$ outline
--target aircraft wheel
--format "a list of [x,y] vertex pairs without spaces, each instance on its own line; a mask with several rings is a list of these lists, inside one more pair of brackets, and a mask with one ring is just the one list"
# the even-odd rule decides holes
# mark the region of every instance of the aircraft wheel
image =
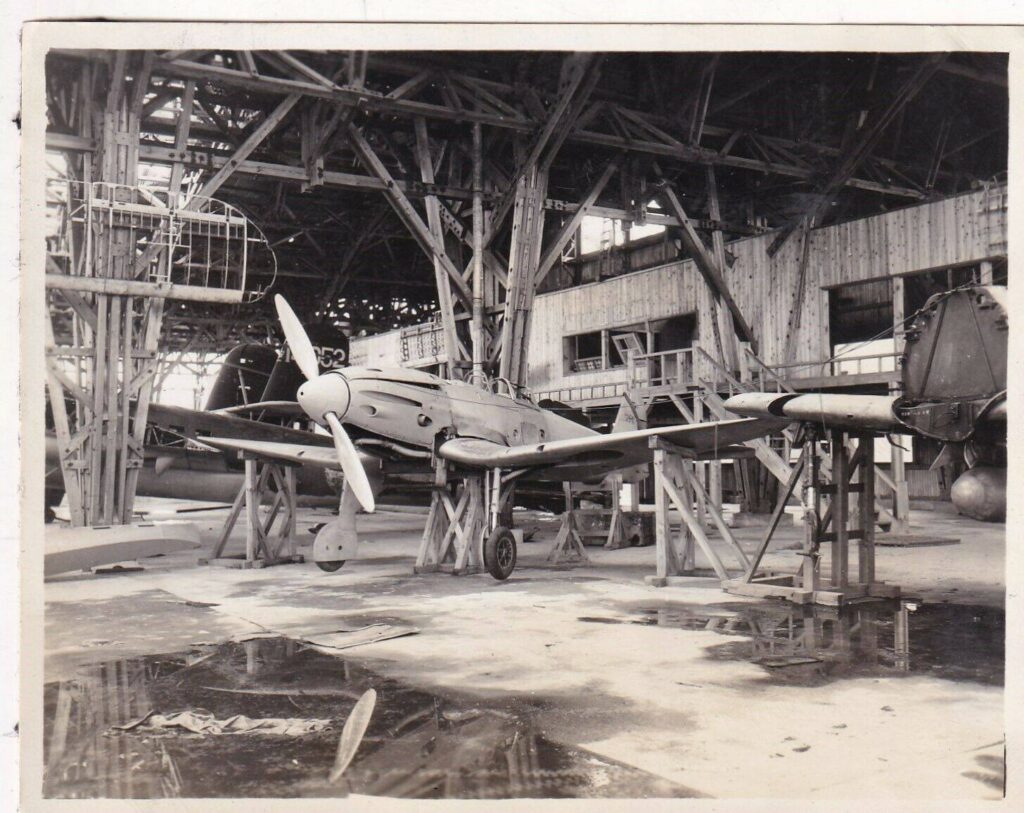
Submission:
[[503,526],[498,526],[490,534],[485,542],[483,552],[485,568],[492,577],[499,581],[507,579],[514,570],[517,559],[516,540],[510,529]]
[[336,560],[332,561],[316,561],[315,563],[319,569],[325,572],[329,572],[330,573],[338,571],[344,564],[346,560]]

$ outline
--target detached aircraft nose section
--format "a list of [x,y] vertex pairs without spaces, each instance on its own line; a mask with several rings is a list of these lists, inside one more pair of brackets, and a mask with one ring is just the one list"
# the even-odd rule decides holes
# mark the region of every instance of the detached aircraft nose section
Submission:
[[351,394],[348,382],[340,372],[333,371],[307,381],[297,391],[297,401],[308,416],[320,423],[324,423],[326,413],[334,412],[339,418],[345,415],[351,403]]

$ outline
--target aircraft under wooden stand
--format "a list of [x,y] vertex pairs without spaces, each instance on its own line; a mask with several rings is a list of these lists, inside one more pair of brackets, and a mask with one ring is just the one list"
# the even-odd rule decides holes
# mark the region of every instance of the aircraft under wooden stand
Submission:
[[[360,458],[365,455],[396,456],[418,459],[433,455],[461,470],[498,472],[500,477],[560,482],[600,480],[611,472],[650,461],[650,440],[659,437],[698,459],[728,458],[743,451],[737,445],[774,431],[787,423],[776,418],[749,418],[625,431],[601,434],[513,394],[493,393],[477,386],[408,369],[344,368],[321,374],[313,346],[288,303],[278,295],[275,304],[292,356],[307,379],[295,396],[305,415],[330,429],[335,449],[300,443],[205,437],[202,442],[216,448],[253,454],[266,458],[342,469],[347,489],[367,512],[375,510],[375,490]],[[487,493],[489,530],[483,549],[484,567],[497,579],[506,579],[516,566],[516,540],[510,529],[498,524],[498,497]],[[314,547],[314,558],[328,570],[333,562],[321,562]]]
[[900,362],[902,392],[899,396],[825,393],[743,393],[726,400],[725,407],[733,413],[751,417],[776,418],[832,428],[924,436],[944,444],[932,468],[962,459],[968,468],[951,486],[950,499],[962,514],[984,521],[1002,521],[1006,515],[1006,481],[1008,308],[1007,289],[1003,286],[970,286],[933,296],[914,317],[905,334],[906,347]]

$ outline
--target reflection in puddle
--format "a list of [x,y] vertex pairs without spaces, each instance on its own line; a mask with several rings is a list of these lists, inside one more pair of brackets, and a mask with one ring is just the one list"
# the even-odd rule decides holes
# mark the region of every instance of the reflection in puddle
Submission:
[[[633,797],[694,795],[683,787],[577,748],[557,744],[545,738],[531,707],[513,702],[486,706],[455,703],[384,678],[348,660],[320,652],[289,639],[275,638],[197,648],[185,653],[112,661],[84,669],[76,679],[45,685],[45,796],[68,798],[253,797],[338,796],[351,793],[414,798]],[[257,733],[193,734],[179,728],[158,729],[143,724],[127,732],[115,728],[156,712],[166,716],[185,711],[222,721],[239,714],[258,720],[277,718],[331,721],[325,729],[298,736]],[[352,764],[337,784],[328,784],[340,732],[357,699],[371,686],[379,693],[376,709]]]
[[750,661],[763,666],[775,682],[813,685],[841,678],[911,673],[998,686],[1003,685],[1005,634],[1005,615],[1002,609],[978,606],[929,604],[905,600],[898,602],[872,602],[838,608],[777,602],[707,605],[667,604],[661,607],[635,607],[629,617],[583,617],[577,620],[594,623],[655,625],[734,636],[738,639],[708,648],[712,658]]

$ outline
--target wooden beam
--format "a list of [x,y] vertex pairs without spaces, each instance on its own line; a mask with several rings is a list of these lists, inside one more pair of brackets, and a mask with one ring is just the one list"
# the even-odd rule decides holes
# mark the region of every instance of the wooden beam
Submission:
[[[730,329],[725,337],[721,336],[722,331],[719,322],[719,312],[717,299],[711,302],[716,338],[720,345],[722,362],[727,364],[732,371],[740,370],[740,353],[737,347],[736,332]],[[708,191],[708,215],[713,220],[718,221],[721,216],[719,202],[717,181],[714,167],[709,165],[706,169],[706,175]],[[724,269],[726,265],[724,236],[720,228],[712,231],[712,238],[715,261],[719,269]]]
[[339,87],[332,81],[284,50],[278,50],[274,52],[276,56],[295,71],[309,79],[329,89],[335,89]]
[[594,203],[603,191],[608,182],[621,165],[622,156],[616,156],[606,167],[594,185],[581,202],[572,216],[562,227],[542,257],[536,272],[535,284],[540,285],[546,277],[558,259],[565,245],[574,235],[583,219],[589,212]]
[[392,207],[431,260],[437,259],[452,280],[459,298],[467,308],[471,308],[472,292],[460,273],[447,256],[442,245],[438,245],[429,227],[423,221],[406,196],[397,186],[392,176],[360,132],[354,125],[348,124],[347,131],[349,141],[361,162],[376,178],[384,184],[384,193]]
[[[822,188],[819,198],[806,215],[810,227],[821,226],[821,219],[829,210],[837,196],[875,147],[888,126],[925,85],[938,69],[946,58],[947,54],[932,54],[925,58],[910,77],[901,85],[888,104],[875,116],[864,121],[857,138],[841,156],[838,165],[827,182]],[[794,225],[784,230],[768,248],[769,255],[775,255],[796,229]]]
[[722,272],[697,233],[672,187],[666,183],[662,191],[662,195],[671,211],[679,222],[684,246],[693,259],[698,270],[716,297],[724,301],[730,312],[737,335],[744,341],[751,343],[756,348],[756,340],[739,307],[730,293]]
[[252,76],[258,76],[259,72],[251,51],[245,50],[241,50],[236,52],[239,60],[246,72],[247,72]]
[[45,274],[45,283],[46,287],[55,289],[125,296],[159,297],[191,301],[214,302],[229,304],[239,304],[243,298],[243,291],[163,283],[157,283],[135,280],[100,277],[83,277],[60,274]]
[[[460,351],[451,296],[451,278],[446,272],[441,260],[442,255],[447,257],[444,234],[436,196],[427,196],[424,201],[427,214],[428,227],[436,248],[433,256],[435,271],[435,279],[450,376],[455,362],[465,357]],[[421,179],[424,183],[432,184],[434,180],[434,167],[429,144],[429,138],[425,119],[417,118],[414,123],[416,139],[415,152],[420,167]],[[471,308],[474,294],[470,292]]]
[[[535,130],[535,122],[522,116],[504,115],[415,101],[347,87],[332,89],[315,82],[262,75],[253,76],[244,71],[180,60],[156,59],[154,71],[163,75],[208,80],[256,91],[283,94],[296,92],[328,99],[350,106],[360,106],[368,110],[457,121],[477,122],[498,128],[527,133]],[[708,163],[810,179],[814,173],[809,168],[734,156],[719,155],[717,151],[684,146],[680,148],[661,143],[625,139],[619,136],[576,128],[566,137],[569,141],[661,156],[685,162]],[[924,196],[917,191],[893,185],[850,178],[848,185],[882,193],[920,199]],[[705,126],[705,132],[712,133],[712,127]]]
[[433,76],[433,71],[429,70],[423,70],[410,78],[388,93],[385,98],[397,100],[410,97],[430,81]]
[[1008,88],[1008,76],[1004,73],[995,73],[988,71],[979,70],[959,63],[947,60],[939,66],[939,70],[943,72],[968,78],[978,82],[989,84],[1004,88]]
[[243,142],[228,161],[202,186],[196,197],[212,197],[221,186],[233,173],[240,162],[245,161],[248,157],[265,139],[290,112],[300,99],[302,95],[296,93],[288,96],[279,104]]
[[[352,278],[350,270],[355,259],[361,250],[364,243],[377,233],[389,210],[389,206],[383,205],[364,227],[359,229],[355,239],[347,248],[340,263],[338,270],[328,285],[324,296],[325,302],[329,305],[343,291],[345,286]],[[326,309],[324,313],[326,318]]]
[[[511,176],[504,196],[493,212],[484,237],[484,246],[489,246],[502,227],[507,216],[516,200],[518,181],[537,165],[546,173],[550,165],[552,156],[548,156],[541,163],[541,156],[558,127],[563,124],[576,92],[588,74],[588,68],[591,64],[592,55],[569,55],[566,60],[574,60],[570,77],[560,90],[560,95],[551,109],[544,124],[535,136],[526,156],[517,166]],[[559,147],[566,140],[564,135],[555,141]]]

